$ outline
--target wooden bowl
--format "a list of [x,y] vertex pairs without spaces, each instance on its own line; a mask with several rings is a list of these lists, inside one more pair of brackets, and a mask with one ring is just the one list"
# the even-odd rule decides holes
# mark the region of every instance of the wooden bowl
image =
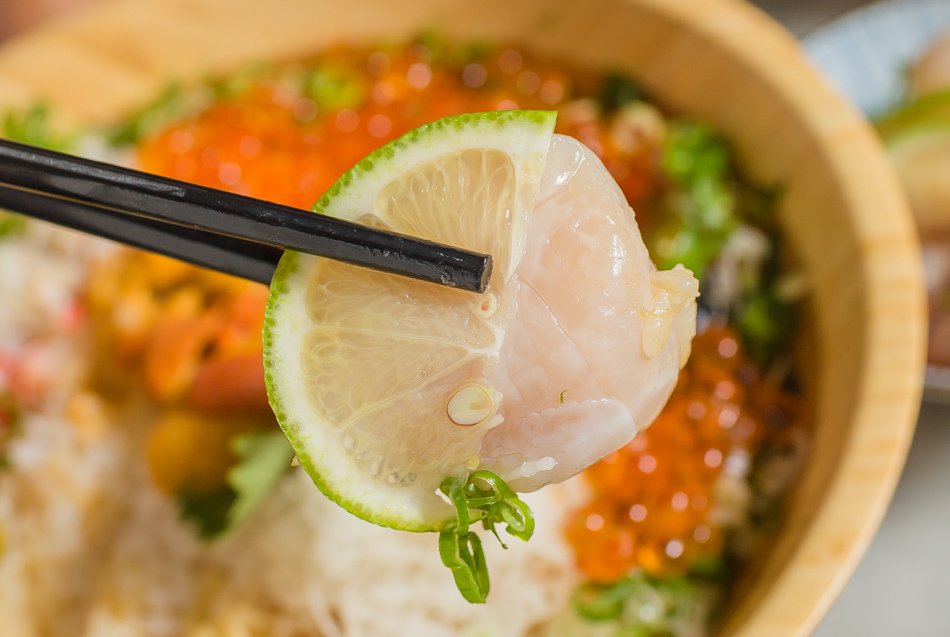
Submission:
[[797,635],[810,632],[851,573],[881,519],[899,475],[910,442],[920,395],[924,360],[924,294],[911,218],[883,153],[862,118],[835,96],[806,64],[793,38],[755,9],[733,0],[588,0],[584,2],[481,0],[415,0],[406,3],[383,0],[114,0],[90,12],[10,43],[0,53],[0,108],[45,98],[67,124],[109,121],[152,97],[169,79],[236,67],[249,60],[300,56],[333,41],[409,35],[428,27],[461,37],[482,36],[522,43],[535,51],[592,68],[619,68],[633,73],[655,95],[674,109],[708,119],[733,139],[748,169],[759,179],[787,185],[781,217],[806,269],[812,289],[810,328],[815,351],[808,361],[807,378],[814,390],[814,440],[810,460],[773,547],[750,578],[727,621],[727,633],[752,636]]

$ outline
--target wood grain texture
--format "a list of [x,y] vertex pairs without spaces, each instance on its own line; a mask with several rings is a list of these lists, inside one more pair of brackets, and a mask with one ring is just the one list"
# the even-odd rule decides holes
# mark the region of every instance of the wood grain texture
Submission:
[[672,108],[710,120],[734,141],[746,166],[759,179],[787,187],[780,215],[805,267],[812,292],[809,328],[816,348],[808,372],[814,391],[815,433],[811,459],[781,531],[768,554],[748,578],[728,620],[726,633],[751,637],[808,634],[844,584],[879,523],[897,481],[911,438],[921,390],[925,333],[924,298],[918,251],[909,213],[884,156],[867,125],[826,86],[804,60],[793,39],[756,9],[735,0],[591,0],[584,2],[481,0],[416,0],[408,4],[375,0],[114,0],[96,10],[9,43],[0,53],[0,108],[46,98],[66,125],[106,122],[147,100],[169,80],[186,78],[264,58],[286,58],[315,51],[334,41],[408,35],[430,26],[460,37],[477,36],[522,43],[534,50],[584,66],[626,69]]

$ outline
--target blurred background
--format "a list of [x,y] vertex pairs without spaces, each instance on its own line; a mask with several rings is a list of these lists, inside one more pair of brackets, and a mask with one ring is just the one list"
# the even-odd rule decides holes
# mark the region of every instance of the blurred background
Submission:
[[[901,484],[883,525],[871,547],[845,591],[829,612],[816,634],[822,637],[845,635],[899,635],[906,637],[950,634],[950,605],[945,603],[946,591],[950,590],[950,552],[945,543],[946,530],[950,525],[950,498],[945,497],[943,487],[950,482],[950,423],[950,408],[932,404],[924,404],[914,444]],[[818,27],[849,11],[869,3],[862,0],[757,0],[756,4],[776,18],[798,37],[803,37]],[[0,0],[0,41],[40,25],[46,20],[81,9],[90,4],[133,0]]]
[[[757,0],[755,3],[781,21],[791,30],[799,35],[848,10],[867,3],[866,0]],[[53,16],[74,11],[85,5],[119,0],[0,0],[0,39],[7,38],[19,31],[30,28]]]

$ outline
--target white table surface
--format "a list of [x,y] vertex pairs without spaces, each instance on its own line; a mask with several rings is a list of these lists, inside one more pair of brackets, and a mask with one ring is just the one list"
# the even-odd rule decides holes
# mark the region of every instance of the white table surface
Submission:
[[[923,405],[912,449],[898,489],[882,525],[856,572],[815,633],[815,637],[950,637],[950,488],[950,406]],[[821,24],[851,9],[866,4],[868,0],[756,0],[756,4],[770,13],[799,37]]]

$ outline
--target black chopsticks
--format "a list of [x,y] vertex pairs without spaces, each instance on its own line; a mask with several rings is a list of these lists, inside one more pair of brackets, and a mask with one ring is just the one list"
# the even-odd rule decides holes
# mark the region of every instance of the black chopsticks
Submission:
[[0,139],[0,207],[5,209],[267,284],[284,249],[290,249],[465,290],[484,292],[491,272],[491,257],[268,202]]

